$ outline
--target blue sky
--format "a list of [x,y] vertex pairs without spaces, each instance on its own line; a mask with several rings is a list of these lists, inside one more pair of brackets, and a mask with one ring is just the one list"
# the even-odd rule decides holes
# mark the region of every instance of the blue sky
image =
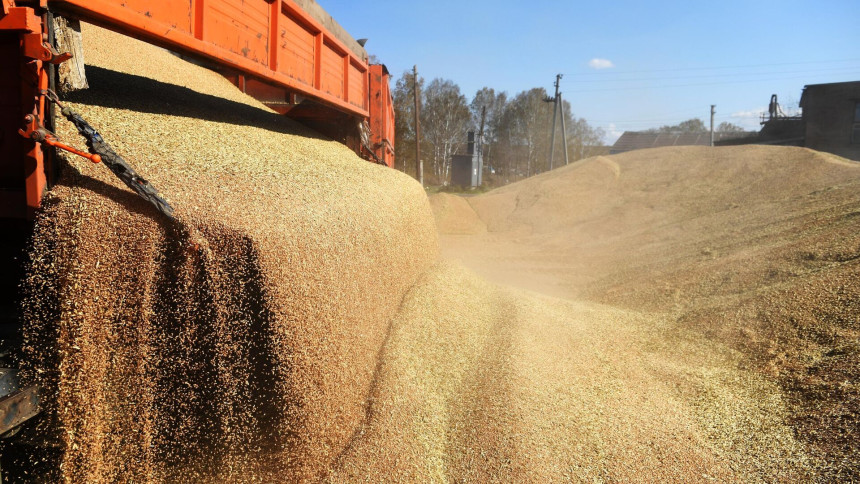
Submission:
[[759,111],[766,111],[771,94],[778,94],[782,106],[796,108],[804,84],[860,80],[860,0],[827,0],[601,1],[441,0],[425,2],[387,0],[316,0],[356,38],[369,37],[366,49],[386,64],[395,78],[417,63],[420,75],[428,79],[440,77],[455,81],[469,100],[480,87],[487,86],[512,94],[540,85],[550,91],[556,73],[565,74],[560,87],[576,115],[606,130],[609,144],[622,132],[675,123],[697,116],[708,122],[710,104],[716,104],[716,123],[727,121],[757,130]]

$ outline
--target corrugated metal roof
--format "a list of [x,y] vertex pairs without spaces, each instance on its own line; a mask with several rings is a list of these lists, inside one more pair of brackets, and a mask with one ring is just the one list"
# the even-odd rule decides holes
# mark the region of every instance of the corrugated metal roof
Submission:
[[[622,135],[610,149],[610,153],[612,154],[639,149],[670,146],[680,146],[695,145],[708,146],[710,143],[710,132],[694,133],[659,133],[626,131]],[[714,137],[715,143],[726,140],[756,136],[757,132],[734,132],[732,133],[714,133]]]

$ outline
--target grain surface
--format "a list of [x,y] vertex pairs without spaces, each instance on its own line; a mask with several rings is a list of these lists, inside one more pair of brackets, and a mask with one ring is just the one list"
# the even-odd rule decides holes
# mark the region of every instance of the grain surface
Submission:
[[[660,336],[647,346],[661,362],[656,378],[674,389],[674,397],[689,405],[722,457],[718,460],[734,467],[740,480],[785,481],[782,470],[808,468],[807,479],[825,482],[860,480],[858,436],[860,429],[860,327],[858,323],[860,289],[860,234],[857,230],[860,211],[860,163],[802,148],[748,146],[719,148],[683,147],[642,150],[609,157],[596,157],[466,200],[490,232],[476,235],[441,235],[442,253],[496,282],[575,301],[590,301],[655,317],[646,327]],[[702,355],[730,355],[726,360],[696,360]],[[707,388],[715,380],[734,385]],[[782,447],[782,454],[764,445],[769,442]]]
[[[659,149],[590,159],[476,197],[426,196],[420,186],[400,173],[358,160],[349,150],[270,112],[217,75],[162,50],[89,26],[83,26],[91,89],[70,95],[69,100],[177,208],[181,223],[169,225],[102,168],[72,158],[38,222],[28,282],[26,378],[45,385],[49,407],[42,431],[61,449],[57,469],[46,481],[91,482],[385,482],[794,482],[857,479],[858,260],[859,167],[842,159],[802,149],[765,147]],[[58,133],[66,142],[80,141],[62,122]],[[448,260],[439,263],[435,219]]]
[[568,301],[495,285],[455,265],[442,263],[410,292],[387,340],[375,387],[371,417],[347,453],[340,459],[333,477],[342,483],[369,480],[456,482],[700,482],[802,481],[810,479],[804,451],[784,424],[784,405],[775,386],[763,378],[733,370],[738,358],[728,349],[674,330],[670,322],[650,315],[587,302]]
[[[49,194],[37,226],[29,281],[27,374],[48,388],[53,438],[63,450],[59,474],[69,482],[261,481],[309,479],[326,475],[326,466],[344,447],[365,415],[370,385],[387,329],[406,291],[437,258],[437,240],[427,199],[421,187],[401,173],[362,161],[340,143],[326,139],[266,109],[218,75],[157,48],[86,24],[83,31],[91,89],[70,94],[67,104],[80,112],[127,161],[151,181],[177,210],[181,223],[168,224],[102,167],[71,158],[59,185]],[[82,139],[62,119],[58,124],[60,138],[82,148]]]
[[436,193],[429,197],[437,229],[440,234],[455,234],[464,235],[485,233],[487,229],[486,225],[478,216],[464,197],[443,193]]

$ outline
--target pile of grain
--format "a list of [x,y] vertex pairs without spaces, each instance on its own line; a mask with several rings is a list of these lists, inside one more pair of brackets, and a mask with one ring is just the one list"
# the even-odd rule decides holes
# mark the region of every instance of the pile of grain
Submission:
[[468,203],[465,198],[445,193],[436,193],[429,197],[437,229],[440,234],[455,234],[468,235],[485,233],[487,229],[485,224],[477,215]]
[[[860,445],[855,437],[860,431],[860,330],[857,317],[860,294],[860,234],[856,229],[860,206],[860,164],[802,148],[747,146],[719,148],[681,147],[637,151],[610,157],[592,158],[467,200],[489,229],[487,234],[471,236],[442,236],[443,253],[493,280],[574,300],[587,300],[654,314],[671,322],[672,332],[707,340],[711,346],[724,347],[744,357],[722,371],[742,375],[749,372],[777,384],[785,418],[821,480],[860,479]],[[718,397],[714,402],[727,406],[736,400],[736,393],[700,392],[667,374],[687,396]],[[781,465],[761,455],[763,466]]]
[[[360,160],[340,143],[325,139],[267,110],[215,73],[186,62],[161,49],[87,25],[83,31],[91,89],[69,95],[69,103],[166,196],[180,215],[180,224],[169,224],[104,169],[79,158],[71,159],[38,220],[29,279],[26,376],[45,385],[53,418],[44,425],[63,450],[58,479],[74,482],[143,481],[279,481],[322,476],[364,419],[374,370],[390,322],[406,292],[437,257],[437,241],[427,200],[420,186],[401,173]],[[81,146],[83,140],[61,119],[58,133],[63,140]],[[191,241],[202,244],[199,253],[189,248]]]
[[[421,187],[398,172],[360,161],[347,149],[272,114],[214,73],[187,63],[162,50],[88,26],[84,31],[91,89],[70,97],[70,103],[167,196],[181,216],[180,224],[168,224],[101,167],[73,159],[38,221],[29,278],[26,376],[45,386],[50,404],[44,430],[63,451],[54,481],[89,482],[289,482],[298,480],[375,481],[792,481],[856,475],[857,356],[858,185],[857,165],[806,150],[781,148],[674,148],[592,159],[470,199],[438,195],[429,204]],[[443,233],[444,250],[490,278],[519,288],[497,286],[449,263],[436,263],[437,244],[430,204]],[[61,121],[60,134],[67,142],[80,139]]]
[[765,379],[733,370],[738,357],[724,347],[673,331],[671,322],[648,315],[591,303],[570,302],[493,285],[458,267],[443,263],[425,277],[409,294],[386,343],[374,387],[370,419],[334,469],[337,481],[352,482],[382,477],[399,482],[600,482],[779,481],[796,482],[810,479],[805,456],[783,421],[784,408],[776,387]]

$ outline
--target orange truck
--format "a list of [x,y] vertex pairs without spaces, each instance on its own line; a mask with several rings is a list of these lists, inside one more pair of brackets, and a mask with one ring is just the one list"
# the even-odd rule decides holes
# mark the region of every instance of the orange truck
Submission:
[[52,65],[68,60],[68,54],[55,50],[51,17],[55,14],[92,23],[212,64],[242,90],[279,112],[346,144],[365,158],[393,167],[394,159],[394,114],[389,87],[389,73],[383,64],[370,64],[362,42],[357,42],[312,0],[32,0],[0,0],[0,170],[0,218],[33,218],[45,189],[53,182],[52,152],[43,143],[21,134],[32,133],[40,123],[49,123],[50,103],[46,96],[51,82]]
[[168,49],[214,67],[242,90],[280,113],[346,144],[366,159],[390,166],[394,165],[394,113],[389,86],[389,74],[384,65],[370,64],[362,42],[354,40],[312,0],[0,0],[0,438],[8,435],[39,411],[38,387],[18,388],[15,370],[8,367],[9,342],[17,340],[18,312],[18,286],[23,275],[26,243],[43,196],[56,177],[55,149],[64,149],[95,159],[99,154],[77,152],[51,137],[56,97],[52,89],[58,64],[69,61],[71,55],[57,50],[54,34],[54,16],[95,24]]

